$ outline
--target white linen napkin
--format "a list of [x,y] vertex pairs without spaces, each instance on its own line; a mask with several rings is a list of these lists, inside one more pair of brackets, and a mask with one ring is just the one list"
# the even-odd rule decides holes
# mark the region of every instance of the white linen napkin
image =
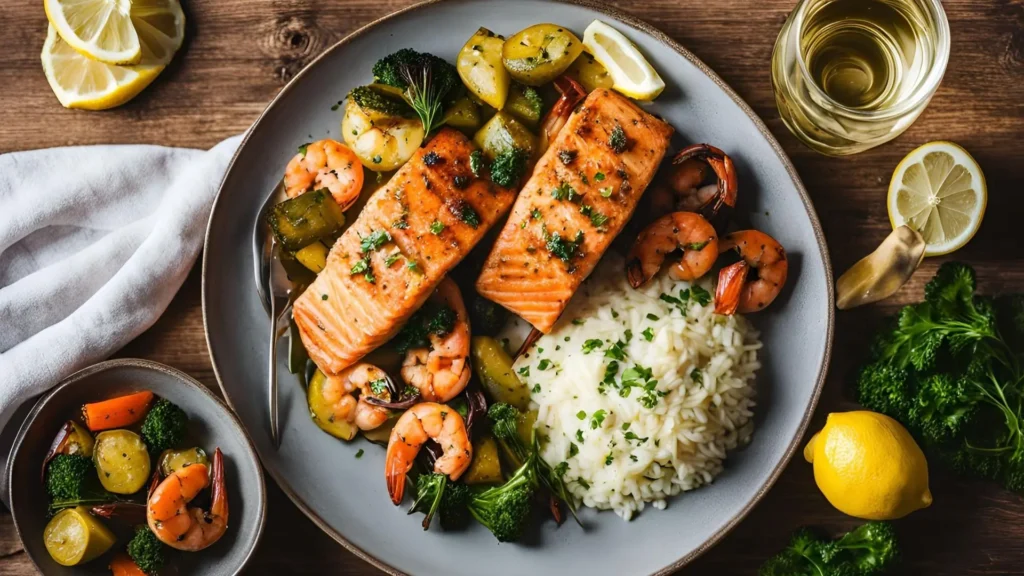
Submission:
[[[141,145],[105,145],[55,148],[0,155],[0,429],[20,427],[21,418],[11,418],[20,407],[75,371],[104,359],[150,327],[158,319],[182,284],[200,251],[212,203],[229,161],[242,137],[235,135],[208,151]],[[0,436],[0,498],[7,500],[6,465],[14,430],[7,429]]]

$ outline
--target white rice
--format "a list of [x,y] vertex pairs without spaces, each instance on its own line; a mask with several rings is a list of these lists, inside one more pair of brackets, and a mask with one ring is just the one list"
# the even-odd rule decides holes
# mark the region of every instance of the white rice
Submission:
[[[677,298],[691,285],[662,274],[641,290],[634,290],[626,281],[622,259],[610,254],[576,295],[553,332],[540,338],[532,349],[515,363],[515,369],[533,390],[532,398],[538,410],[537,431],[543,443],[542,456],[550,465],[566,467],[565,478],[570,490],[585,506],[613,510],[627,521],[648,502],[664,510],[667,497],[710,483],[721,470],[728,451],[748,442],[752,432],[753,380],[758,367],[759,335],[743,317],[715,315],[712,301],[702,306],[693,295],[681,306],[661,299],[663,294]],[[605,352],[619,341],[626,360],[619,360],[613,384],[602,384],[612,359]],[[627,369],[638,366],[650,369],[652,385],[641,376],[624,393],[620,384]],[[601,346],[584,354],[584,342],[599,338]],[[703,280],[693,293],[712,290],[710,284]]]

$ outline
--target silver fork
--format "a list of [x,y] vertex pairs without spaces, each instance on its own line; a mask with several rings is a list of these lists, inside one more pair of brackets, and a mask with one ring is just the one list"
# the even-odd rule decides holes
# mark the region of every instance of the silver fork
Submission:
[[254,226],[253,237],[254,264],[257,288],[262,302],[271,322],[268,374],[268,407],[270,434],[273,446],[277,448],[280,444],[277,369],[277,344],[287,327],[287,322],[282,322],[291,310],[289,295],[291,284],[283,267],[274,256],[277,243],[266,222],[266,215],[270,207],[285,200],[284,188],[282,183],[271,193],[261,208]]

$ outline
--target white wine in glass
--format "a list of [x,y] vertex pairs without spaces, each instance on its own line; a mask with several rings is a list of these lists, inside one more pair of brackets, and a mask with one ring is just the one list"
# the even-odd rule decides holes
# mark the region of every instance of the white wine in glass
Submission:
[[831,155],[853,154],[878,145],[898,136],[921,114],[939,85],[948,60],[950,31],[940,0],[803,0],[789,16],[776,42],[772,63],[772,81],[781,118],[794,134],[812,149]]

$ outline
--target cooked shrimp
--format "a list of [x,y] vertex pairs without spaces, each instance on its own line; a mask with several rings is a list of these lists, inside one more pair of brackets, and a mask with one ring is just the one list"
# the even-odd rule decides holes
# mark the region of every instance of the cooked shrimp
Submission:
[[542,123],[540,132],[541,136],[540,152],[544,152],[564,126],[577,105],[586,98],[587,93],[580,83],[568,76],[561,76],[552,83],[561,95],[546,115]]
[[350,207],[359,197],[364,181],[363,167],[354,152],[343,144],[331,139],[324,139],[306,145],[303,151],[298,152],[287,165],[284,178],[287,197],[293,198],[313,189],[327,188],[335,200],[344,210]]
[[470,351],[470,329],[467,312],[458,286],[450,278],[444,278],[431,297],[431,302],[448,309],[455,315],[454,322],[450,330],[443,334],[429,333],[430,348],[421,348],[411,349],[407,352],[401,371],[403,381],[417,389],[424,400],[438,402],[447,402],[463,391],[472,375],[469,357]]
[[[656,214],[668,210],[675,210],[699,213],[715,226],[719,233],[723,232],[730,219],[736,203],[738,186],[735,168],[730,157],[721,150],[708,144],[696,144],[684,148],[673,158],[672,165],[659,183],[652,191],[652,206]],[[710,173],[715,175],[716,181],[707,184]]]
[[221,449],[216,448],[212,462],[212,481],[211,506],[209,512],[197,507],[188,507],[188,503],[211,483],[211,476],[207,465],[198,463],[187,466],[168,476],[154,488],[149,496],[146,509],[147,524],[159,540],[173,548],[184,551],[199,551],[213,544],[222,537],[227,528],[228,506]]
[[377,428],[384,424],[390,415],[390,410],[367,402],[371,396],[390,401],[390,379],[385,371],[372,364],[361,362],[345,369],[336,376],[328,376],[323,384],[322,394],[326,403],[333,411],[334,418],[354,423],[361,430],[365,431]]
[[425,402],[414,406],[402,414],[391,433],[386,455],[385,472],[388,490],[394,505],[400,504],[404,494],[406,476],[420,450],[427,441],[432,439],[441,446],[442,454],[434,463],[434,472],[447,475],[453,480],[457,480],[468,468],[472,460],[472,445],[462,417],[452,408],[439,403]]
[[755,230],[745,230],[731,233],[723,237],[719,245],[720,254],[734,249],[742,260],[721,270],[716,291],[716,312],[721,314],[750,313],[764,309],[778,296],[786,282],[788,271],[788,261],[783,246],[768,234]]
[[672,275],[679,280],[694,280],[703,276],[711,269],[719,253],[718,239],[714,227],[700,215],[692,212],[674,212],[661,217],[641,231],[629,253],[626,263],[627,274],[630,284],[635,288],[641,287],[654,277],[660,269],[667,255],[678,250],[683,252],[682,258],[671,268]]

